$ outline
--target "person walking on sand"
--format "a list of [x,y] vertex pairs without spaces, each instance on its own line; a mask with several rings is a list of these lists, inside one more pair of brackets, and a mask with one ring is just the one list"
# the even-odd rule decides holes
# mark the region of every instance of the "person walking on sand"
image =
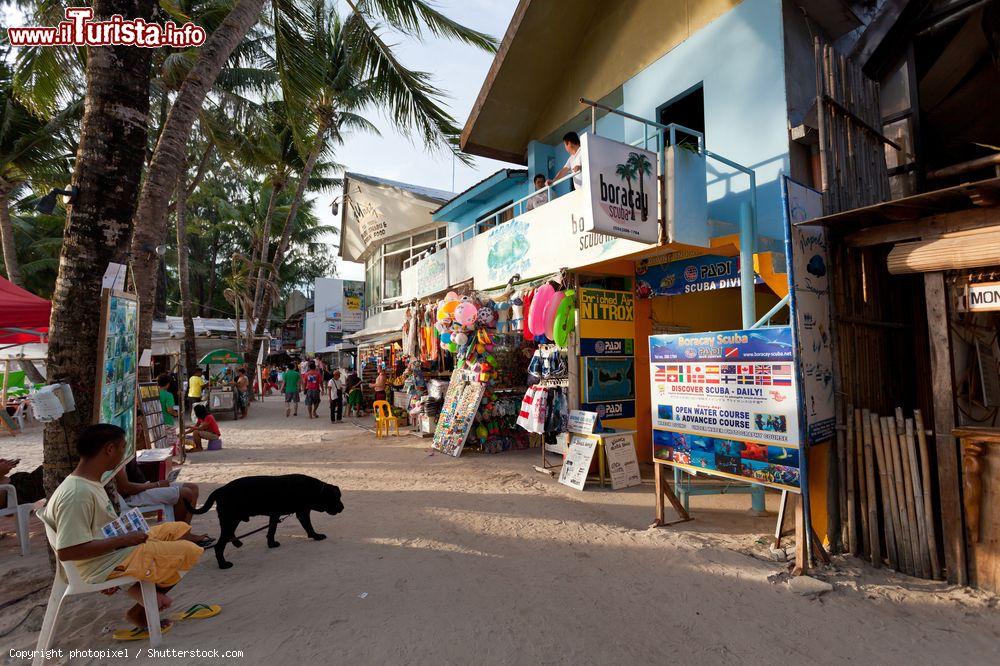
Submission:
[[342,421],[343,415],[343,390],[340,381],[341,374],[339,370],[334,370],[330,379],[327,384],[330,401],[331,422],[338,422]]
[[322,374],[317,370],[315,361],[309,361],[306,372],[302,379],[305,393],[305,401],[309,419],[318,418],[318,407],[321,401],[322,381]]
[[[282,390],[284,394],[286,407],[286,418],[292,415],[297,416],[297,412],[299,403],[299,395],[301,380],[301,374],[296,370],[294,365],[289,365],[281,378]],[[291,412],[294,408],[294,413]]]

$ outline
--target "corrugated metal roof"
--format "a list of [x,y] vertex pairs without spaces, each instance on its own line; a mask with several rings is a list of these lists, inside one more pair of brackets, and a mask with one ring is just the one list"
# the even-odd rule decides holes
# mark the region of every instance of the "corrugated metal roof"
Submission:
[[453,198],[455,194],[448,191],[396,181],[379,177],[362,174],[347,172],[344,178],[350,178],[378,186],[390,187],[406,191],[422,198],[441,202],[445,202]]

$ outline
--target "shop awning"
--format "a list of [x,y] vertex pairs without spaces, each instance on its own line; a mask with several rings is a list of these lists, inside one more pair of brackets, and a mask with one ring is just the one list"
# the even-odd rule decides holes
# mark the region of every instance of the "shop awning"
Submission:
[[243,362],[243,354],[225,349],[216,349],[204,355],[199,361],[199,365],[218,364],[234,364]]
[[356,345],[348,343],[337,343],[323,348],[316,351],[316,354],[345,352],[357,349]]
[[0,344],[40,343],[48,332],[51,304],[48,300],[35,295],[0,276]]
[[795,225],[823,225],[845,236],[851,245],[869,245],[913,239],[925,235],[955,231],[956,222],[964,229],[989,226],[997,223],[996,203],[1000,198],[1000,176],[915,195],[800,222]]
[[396,341],[402,341],[402,331],[394,330],[389,331],[375,332],[373,334],[360,338],[352,338],[353,342],[359,347],[368,346],[381,345]]

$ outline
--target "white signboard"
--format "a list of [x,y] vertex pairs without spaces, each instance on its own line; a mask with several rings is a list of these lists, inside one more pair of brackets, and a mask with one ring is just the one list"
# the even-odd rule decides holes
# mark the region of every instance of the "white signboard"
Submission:
[[569,415],[568,431],[573,433],[584,434],[592,434],[597,421],[598,413],[579,410],[570,410]]
[[582,491],[586,482],[588,473],[597,448],[597,438],[579,435],[571,438],[569,449],[560,472],[559,483]]
[[991,282],[987,283],[979,283],[967,285],[965,296],[963,300],[964,310],[971,312],[983,312],[1000,310],[1000,282]]
[[403,270],[401,274],[402,294],[404,298],[419,298],[446,290],[450,287],[448,252],[448,248],[440,248],[433,254],[426,256],[415,264]]
[[641,478],[632,434],[611,434],[602,437],[611,478],[611,483],[614,490],[625,488],[641,484]]
[[586,230],[586,221],[590,216],[588,195],[582,190],[576,190],[484,232],[449,249],[449,280],[454,285],[473,278],[477,290],[505,284],[515,272],[525,276],[542,275],[558,271],[563,268],[575,268],[647,250],[648,245]]
[[[653,152],[596,135],[584,135],[582,139],[584,174],[584,189],[588,194],[592,209],[585,223],[585,229],[610,236],[648,243],[657,243],[659,236],[657,182],[657,155]],[[702,189],[704,189],[704,173],[702,173]]]
[[364,291],[364,286],[362,282],[358,281],[344,281],[343,291],[342,331],[346,333],[352,333],[364,329],[363,295]]
[[789,277],[794,289],[794,301],[793,305],[798,341],[798,363],[801,370],[803,409],[807,430],[808,444],[813,445],[828,441],[834,436],[835,410],[833,386],[833,368],[828,246],[825,228],[817,226],[794,226],[798,223],[822,216],[822,197],[818,192],[786,178],[786,213],[790,219],[791,255]]
[[325,317],[327,324],[327,331],[329,332],[338,333],[343,332],[343,324],[342,309],[338,307],[331,307],[326,309]]

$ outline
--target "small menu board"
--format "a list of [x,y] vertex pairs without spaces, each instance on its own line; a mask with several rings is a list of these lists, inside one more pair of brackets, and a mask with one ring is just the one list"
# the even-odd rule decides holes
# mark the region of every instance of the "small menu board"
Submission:
[[616,490],[642,484],[632,433],[625,434],[604,434],[602,437],[611,478],[612,489]]
[[570,441],[569,449],[560,472],[559,483],[563,484],[578,490],[583,490],[586,482],[590,467],[597,449],[598,441],[597,437],[582,435],[573,435]]

